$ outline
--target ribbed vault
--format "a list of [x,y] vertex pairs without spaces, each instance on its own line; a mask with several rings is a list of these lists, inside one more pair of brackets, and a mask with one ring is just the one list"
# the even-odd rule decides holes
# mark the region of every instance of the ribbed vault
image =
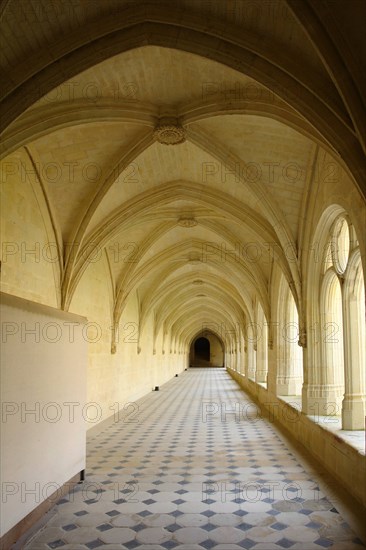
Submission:
[[[255,321],[259,304],[268,323],[272,322],[270,289],[274,266],[283,274],[293,294],[302,326],[305,318],[301,269],[309,203],[314,188],[336,170],[339,179],[365,192],[362,121],[362,82],[358,81],[357,62],[341,40],[337,47],[322,22],[329,2],[274,0],[267,14],[261,3],[241,2],[242,10],[230,10],[225,2],[112,2],[93,3],[84,11],[81,3],[73,2],[74,16],[60,15],[50,5],[46,27],[32,2],[10,1],[3,6],[2,16],[8,39],[4,48],[4,108],[1,156],[17,170],[24,170],[19,156],[24,153],[33,168],[59,252],[57,271],[58,302],[67,311],[86,273],[96,261],[104,261],[110,282],[110,318],[116,331],[130,300],[138,306],[139,340],[153,318],[153,344],[186,353],[193,338],[207,322],[223,328],[222,340],[228,350],[245,341],[245,325]],[[154,130],[165,121],[184,132],[185,140],[176,146],[157,142]],[[27,9],[33,9],[34,24],[26,27],[14,24]],[[335,31],[340,26],[339,10],[333,9],[330,24]],[[40,14],[47,0],[37,0]],[[112,350],[116,350],[117,340],[112,335]],[[24,59],[25,43],[31,51]]]

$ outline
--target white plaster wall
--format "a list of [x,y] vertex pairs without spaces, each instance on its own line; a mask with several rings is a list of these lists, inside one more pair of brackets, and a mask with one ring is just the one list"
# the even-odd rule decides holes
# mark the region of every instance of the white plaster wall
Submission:
[[[83,336],[83,328],[87,319],[1,293],[2,340],[1,377],[2,420],[1,425],[1,475],[2,491],[1,514],[1,536],[9,530],[72,477],[85,468],[85,424],[83,418],[83,409],[86,403],[86,378],[87,344]],[[74,326],[71,332],[70,323]]]

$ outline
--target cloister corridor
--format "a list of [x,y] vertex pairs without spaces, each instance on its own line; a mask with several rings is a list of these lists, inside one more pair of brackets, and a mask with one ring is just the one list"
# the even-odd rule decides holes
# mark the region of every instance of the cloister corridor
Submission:
[[366,420],[366,83],[366,0],[0,0],[0,215],[0,306],[1,328],[0,397],[0,550],[174,549],[183,550],[357,549],[365,546],[366,488],[365,424]]
[[56,548],[78,550],[94,549],[185,550],[240,550],[321,549],[330,547],[335,550],[358,550],[366,547],[361,543],[362,519],[353,507],[335,491],[335,486],[323,471],[285,437],[271,420],[262,416],[260,409],[239,387],[223,368],[197,368],[186,371],[161,387],[159,392],[152,392],[121,413],[117,420],[98,435],[88,439],[86,479],[55,505],[48,515],[48,521],[26,546],[26,550],[48,550]]

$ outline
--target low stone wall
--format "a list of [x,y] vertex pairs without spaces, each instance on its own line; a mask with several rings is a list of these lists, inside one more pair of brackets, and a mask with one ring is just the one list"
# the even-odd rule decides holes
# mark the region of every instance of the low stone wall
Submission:
[[264,387],[247,378],[233,369],[227,368],[228,373],[232,376],[245,391],[249,393],[261,408],[263,414],[267,416],[282,427],[306,449],[343,487],[349,493],[366,508],[366,456],[339,437],[336,433],[332,433],[292,406],[271,393]]

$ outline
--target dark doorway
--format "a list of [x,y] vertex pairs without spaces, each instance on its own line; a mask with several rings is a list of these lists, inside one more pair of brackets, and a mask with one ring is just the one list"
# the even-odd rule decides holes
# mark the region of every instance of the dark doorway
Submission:
[[225,362],[224,355],[224,346],[220,338],[213,333],[208,331],[202,332],[201,330],[200,334],[195,337],[191,343],[189,351],[189,366],[201,368],[204,367],[223,367]]
[[204,337],[200,337],[195,341],[194,345],[195,359],[201,360],[210,361],[210,343],[208,339]]

